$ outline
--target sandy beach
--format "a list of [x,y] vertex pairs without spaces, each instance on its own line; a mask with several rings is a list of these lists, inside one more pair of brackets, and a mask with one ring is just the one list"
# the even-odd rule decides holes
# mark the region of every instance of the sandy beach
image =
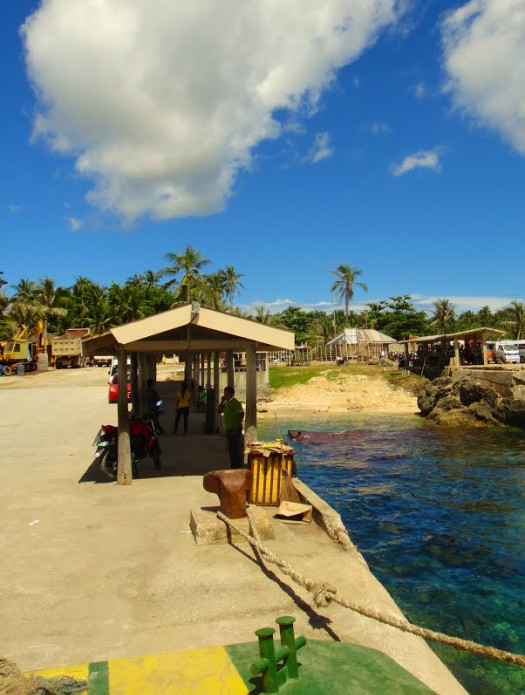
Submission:
[[330,377],[324,376],[313,377],[307,384],[298,384],[288,388],[283,388],[270,400],[259,405],[259,413],[264,417],[265,413],[284,413],[288,411],[299,411],[305,414],[367,412],[390,414],[408,414],[418,412],[416,397],[404,390],[392,386],[380,377],[350,374],[343,369],[334,378],[332,370]]

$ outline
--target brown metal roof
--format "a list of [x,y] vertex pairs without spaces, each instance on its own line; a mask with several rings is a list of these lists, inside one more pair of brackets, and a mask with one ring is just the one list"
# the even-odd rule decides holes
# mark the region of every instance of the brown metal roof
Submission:
[[482,328],[471,329],[464,331],[453,333],[416,337],[398,341],[399,344],[418,343],[425,343],[436,342],[442,340],[450,340],[468,338],[475,338],[480,337],[480,339],[485,340],[491,337],[497,338],[504,335],[505,331],[486,327],[480,327]]

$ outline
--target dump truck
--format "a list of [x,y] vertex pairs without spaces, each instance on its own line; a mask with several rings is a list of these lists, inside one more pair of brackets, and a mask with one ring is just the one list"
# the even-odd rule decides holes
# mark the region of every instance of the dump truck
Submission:
[[91,363],[90,359],[83,356],[82,343],[82,338],[90,334],[89,328],[71,328],[66,330],[65,334],[61,336],[53,338],[51,342],[51,356],[56,369],[71,367],[72,368],[79,368]]
[[95,355],[92,359],[93,364],[98,367],[106,367],[104,366],[110,367],[112,363],[113,357],[112,355]]

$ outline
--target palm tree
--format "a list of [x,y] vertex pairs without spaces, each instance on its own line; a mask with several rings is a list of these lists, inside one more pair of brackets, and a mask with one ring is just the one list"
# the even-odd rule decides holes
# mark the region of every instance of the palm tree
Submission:
[[225,293],[225,281],[224,276],[220,271],[215,273],[203,276],[203,285],[202,289],[204,298],[204,304],[210,308],[219,311],[223,310],[225,307],[225,303],[223,297]]
[[240,318],[252,319],[253,318],[249,312],[245,311],[238,307],[232,307],[227,313],[230,315],[239,317]]
[[447,324],[449,324],[455,320],[455,305],[451,303],[447,298],[434,301],[433,304],[435,311],[429,322],[429,326],[437,326],[438,334],[445,334],[446,332]]
[[510,317],[506,323],[510,324],[515,330],[515,339],[520,340],[523,336],[525,332],[525,304],[521,301],[516,300],[511,302],[511,306],[505,309],[505,313]]
[[132,278],[122,286],[116,283],[112,284],[108,291],[108,297],[114,325],[119,325],[144,318],[148,312],[147,305],[144,298],[143,286],[141,282],[137,283],[135,279]]
[[92,334],[98,334],[103,332],[115,324],[112,314],[111,306],[108,299],[108,292],[103,288],[93,283],[89,293],[89,311],[85,326],[90,328]]
[[33,302],[28,302],[20,300],[10,302],[5,312],[5,316],[6,322],[9,326],[9,331],[11,336],[23,326],[30,328],[36,326],[40,318],[40,314],[37,305]]
[[239,280],[245,275],[236,273],[233,266],[227,266],[225,270],[218,271],[223,278],[226,293],[230,302],[230,306],[233,306],[233,302],[235,294],[240,294],[240,289],[244,289],[244,285]]
[[342,264],[331,272],[338,278],[332,285],[331,292],[335,293],[336,297],[340,302],[344,301],[345,311],[345,326],[348,326],[348,312],[349,304],[354,296],[354,286],[360,286],[364,291],[368,291],[368,286],[364,283],[356,280],[356,277],[362,275],[362,270],[353,268],[351,266]]
[[185,286],[186,303],[190,303],[192,290],[197,285],[201,279],[201,269],[211,261],[204,257],[198,251],[194,249],[188,244],[184,253],[168,253],[163,256],[171,265],[160,271],[162,275],[172,276],[172,280],[168,281],[164,286],[167,288],[173,285],[177,280],[177,276],[182,275],[178,286]]
[[268,311],[264,305],[259,305],[254,307],[254,313],[253,317],[256,321],[260,323],[269,325],[272,321],[272,315],[270,311]]
[[74,284],[60,301],[62,306],[68,309],[68,325],[71,327],[82,327],[87,326],[90,318],[91,308],[94,304],[92,297],[93,289],[99,286],[85,276],[78,276]]
[[310,326],[307,335],[307,341],[309,345],[316,346],[325,345],[332,339],[334,331],[334,325],[333,316],[325,313],[314,318]]
[[15,291],[12,297],[12,301],[34,302],[35,298],[36,290],[36,283],[27,279],[22,279],[16,284],[11,286]]
[[42,320],[43,326],[43,335],[44,345],[47,345],[47,333],[49,320],[54,317],[62,317],[67,314],[67,310],[59,305],[59,300],[62,294],[61,290],[55,287],[55,281],[50,278],[40,278],[39,283],[35,285],[35,301],[38,307],[38,311]]
[[162,275],[162,271],[145,270],[141,277],[141,278],[148,288],[150,289],[157,284],[160,279]]

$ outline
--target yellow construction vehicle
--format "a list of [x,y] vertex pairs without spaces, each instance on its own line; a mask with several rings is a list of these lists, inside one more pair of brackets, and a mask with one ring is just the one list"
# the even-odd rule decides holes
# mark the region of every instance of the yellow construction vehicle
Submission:
[[19,366],[23,365],[23,371],[32,371],[36,370],[38,353],[45,351],[42,327],[41,321],[32,332],[33,339],[30,339],[30,334],[26,326],[22,325],[17,333],[12,338],[1,345],[2,349],[0,357],[0,367],[4,376],[8,376],[19,371]]

